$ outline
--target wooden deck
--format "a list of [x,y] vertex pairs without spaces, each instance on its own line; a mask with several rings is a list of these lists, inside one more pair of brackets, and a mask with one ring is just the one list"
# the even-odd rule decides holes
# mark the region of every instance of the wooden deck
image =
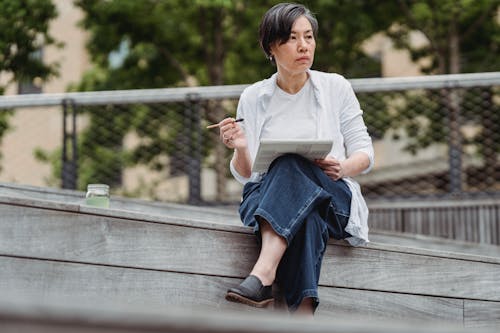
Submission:
[[370,225],[373,229],[399,232],[413,234],[428,235],[462,241],[500,245],[500,199],[472,199],[468,200],[424,200],[407,202],[370,202]]
[[[469,247],[466,243],[477,243],[487,245],[494,245],[494,247],[485,246],[486,251],[494,251],[500,244],[500,199],[476,199],[474,200],[461,200],[379,201],[372,201],[368,202],[370,210],[369,223],[373,240],[377,240],[378,234],[383,235],[384,242],[389,240],[388,235],[392,234],[397,235],[396,242],[408,241],[412,238],[419,238],[418,243],[423,242],[425,238],[429,237],[431,248],[435,248],[436,244],[447,244],[457,250],[457,244],[464,243],[468,251],[476,251],[476,247]],[[187,217],[211,222],[240,225],[241,223],[235,209],[231,210],[206,207],[199,207],[195,210],[187,208],[183,205],[168,203],[159,203],[115,197],[112,202],[113,208],[143,212],[150,214],[165,214],[167,210],[170,216]],[[4,183],[0,183],[0,193],[4,195],[60,201],[79,204],[83,202],[84,192],[34,187]],[[431,239],[436,237],[455,241],[449,242]]]
[[[113,301],[136,306],[142,303],[145,307],[202,306],[213,310],[254,312],[258,310],[224,301],[225,290],[245,277],[256,259],[258,248],[254,236],[249,229],[236,224],[238,216],[225,210],[143,202],[113,197],[112,209],[99,209],[80,205],[81,193],[59,192],[43,199],[29,194],[7,192],[0,188],[0,293],[14,293],[22,298],[41,300],[57,297],[88,302]],[[402,320],[458,323],[468,328],[487,327],[500,327],[500,257],[495,247],[443,244],[429,239],[409,238],[413,245],[396,244],[397,234],[379,235],[381,242],[375,241],[365,248],[353,248],[342,242],[330,241],[325,257],[320,283],[320,304],[317,317],[327,319],[353,315],[375,320]],[[433,243],[437,250],[425,246]]]

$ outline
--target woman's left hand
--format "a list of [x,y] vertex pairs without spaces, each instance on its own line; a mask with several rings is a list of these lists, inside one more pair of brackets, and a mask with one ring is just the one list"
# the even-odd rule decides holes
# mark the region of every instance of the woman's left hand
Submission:
[[319,159],[315,160],[315,163],[332,179],[336,181],[344,177],[345,176],[344,172],[343,167],[340,161],[330,156],[328,156],[324,159]]

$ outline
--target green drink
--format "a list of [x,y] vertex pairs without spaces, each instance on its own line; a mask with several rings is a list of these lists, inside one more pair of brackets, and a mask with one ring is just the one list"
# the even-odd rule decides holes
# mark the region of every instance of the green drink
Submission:
[[108,208],[109,206],[109,198],[107,197],[93,196],[95,197],[90,197],[86,198],[86,205],[91,206],[104,208]]
[[85,200],[86,205],[96,207],[105,208],[109,208],[109,186],[104,184],[89,184],[87,187],[86,202]]

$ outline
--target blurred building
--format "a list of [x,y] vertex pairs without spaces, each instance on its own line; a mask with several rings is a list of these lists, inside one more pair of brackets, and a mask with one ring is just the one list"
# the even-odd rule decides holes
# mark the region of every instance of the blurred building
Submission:
[[[62,138],[62,119],[60,107],[44,107],[27,110],[16,110],[14,116],[9,119],[10,130],[4,138],[1,146],[2,158],[0,164],[0,181],[7,182],[16,182],[39,186],[45,186],[52,170],[49,165],[36,160],[33,155],[25,152],[34,152],[38,147],[47,151],[52,151],[60,147]],[[22,93],[58,93],[65,92],[69,84],[78,83],[83,73],[91,67],[90,61],[85,48],[86,38],[86,33],[78,26],[78,22],[83,18],[82,12],[74,6],[72,1],[62,0],[53,0],[57,7],[58,17],[50,23],[50,33],[56,40],[64,43],[63,48],[49,47],[43,49],[41,55],[47,63],[59,62],[59,76],[43,84],[38,78],[30,82],[12,84],[6,88],[6,95]],[[0,76],[5,83],[8,78]]]

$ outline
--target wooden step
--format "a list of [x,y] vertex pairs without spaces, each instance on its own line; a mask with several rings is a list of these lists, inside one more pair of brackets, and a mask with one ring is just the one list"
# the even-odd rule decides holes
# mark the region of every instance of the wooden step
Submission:
[[312,320],[298,317],[290,317],[275,313],[266,312],[252,313],[230,310],[221,311],[204,307],[160,306],[148,307],[109,300],[98,303],[78,300],[52,298],[39,300],[3,296],[0,300],[0,332],[5,333],[32,333],[48,332],[52,333],[81,332],[91,332],[140,333],[153,332],[180,333],[202,332],[209,333],[301,333],[305,332],[316,333],[458,333],[494,333],[494,329],[465,328],[456,324],[442,323],[420,323],[396,321],[382,321],[365,318],[361,319],[347,315]]
[[[129,211],[169,218],[189,219],[222,224],[241,226],[241,222],[237,212],[237,207],[218,207],[192,206],[183,204],[156,202],[113,196],[111,202],[111,207],[116,210]],[[484,256],[500,257],[500,246],[481,243],[461,241],[425,235],[371,228],[370,233],[371,242],[425,249],[430,249],[438,251],[451,252]],[[58,189],[37,187],[26,185],[0,183],[0,195],[30,199],[31,198],[64,203],[70,203],[79,205],[84,203],[85,192]]]
[[[15,291],[24,296],[40,298],[62,296],[80,299],[113,299],[135,304],[145,304],[149,306],[188,305],[198,304],[221,309],[250,309],[224,301],[225,290],[245,277],[256,260],[258,249],[255,237],[249,228],[195,219],[155,215],[117,209],[99,209],[72,203],[65,203],[43,200],[0,196],[0,292]],[[336,317],[340,314],[357,314],[365,318],[445,321],[462,323],[468,327],[500,327],[500,258],[412,248],[374,242],[363,248],[352,248],[344,242],[331,241],[327,247],[320,282],[321,305],[318,310],[318,317]]]
[[[183,204],[162,202],[156,202],[145,200],[134,199],[117,196],[111,196],[110,208],[117,210],[138,212],[143,214],[184,218],[193,219],[217,223],[241,225],[239,218],[235,210],[231,211],[224,209],[207,206],[197,206],[195,207]],[[70,204],[83,205],[85,200],[85,192],[61,189],[40,187],[6,183],[0,183],[0,195],[4,196],[31,199],[37,199]]]

